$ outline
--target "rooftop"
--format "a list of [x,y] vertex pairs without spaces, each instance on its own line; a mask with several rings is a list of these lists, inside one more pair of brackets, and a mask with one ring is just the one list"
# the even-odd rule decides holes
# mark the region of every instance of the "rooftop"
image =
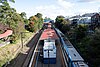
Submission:
[[1,34],[0,35],[0,39],[8,36],[12,34],[13,31],[11,30],[7,30],[5,33]]
[[40,38],[40,40],[44,40],[50,38],[51,39],[55,39],[53,40],[58,39],[58,37],[56,33],[53,29],[47,28],[49,29],[45,29]]

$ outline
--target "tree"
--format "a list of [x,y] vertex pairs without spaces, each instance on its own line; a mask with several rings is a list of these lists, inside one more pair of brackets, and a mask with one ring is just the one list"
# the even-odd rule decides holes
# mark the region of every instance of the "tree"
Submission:
[[[86,61],[87,61],[89,66],[92,67],[99,67],[100,65],[100,54],[99,56],[100,52],[99,50],[100,48],[100,44],[99,46],[100,42],[100,29],[96,30],[97,31],[93,34],[95,35],[89,35],[85,37],[82,39],[81,40],[80,44],[79,41],[76,45],[77,47],[80,51],[82,55],[85,60]],[[95,55],[95,56],[94,57],[94,55]]]
[[9,5],[8,1],[11,2],[15,3],[15,1],[13,0],[0,0],[0,3],[5,6],[9,6]]
[[29,26],[28,24],[29,28],[28,28],[32,33],[34,31],[35,33],[38,29],[42,28],[43,22],[42,14],[41,13],[37,13],[36,15],[30,17],[29,20]]
[[[10,7],[10,6],[8,2],[8,0],[4,0],[0,0],[0,23],[1,23],[5,25],[9,25],[9,29],[12,29],[13,31],[14,38],[15,36],[17,38],[19,33],[24,30],[24,25],[23,21],[24,23],[23,17],[21,17],[19,13],[17,13],[15,9]],[[11,2],[16,2],[13,0],[9,0]],[[26,14],[22,13],[23,16]]]
[[70,29],[70,24],[68,20],[69,19],[66,19],[62,16],[57,16],[55,24],[56,27],[61,30],[64,34],[68,32]]
[[[89,60],[90,65],[93,67],[95,66],[98,67],[100,66],[100,54],[99,56],[100,52],[99,50],[100,48],[100,29],[96,30],[95,34],[91,37],[88,45],[89,49],[88,48],[89,57],[91,58],[88,58]],[[89,59],[92,58],[94,59]],[[95,55],[95,56],[94,57],[94,55]],[[92,64],[94,65],[91,65]]]
[[23,12],[19,15],[23,18],[25,24],[27,25],[29,22],[29,21],[26,16],[26,14],[27,13]]
[[42,18],[42,14],[41,13],[37,13],[35,16],[39,18]]
[[80,25],[74,29],[74,34],[76,35],[75,38],[78,42],[79,41],[86,36],[87,28],[88,27],[84,27]]
[[57,16],[56,18],[55,25],[57,28],[61,30],[62,23],[64,19],[64,17],[62,16]]
[[20,15],[21,17],[25,19],[26,17],[26,13],[24,12],[23,11]]

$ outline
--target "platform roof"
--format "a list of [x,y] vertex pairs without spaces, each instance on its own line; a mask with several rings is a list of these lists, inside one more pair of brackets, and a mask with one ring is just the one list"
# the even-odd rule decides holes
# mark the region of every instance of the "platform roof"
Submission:
[[55,31],[55,30],[48,28],[49,29],[45,29],[40,38],[40,40],[44,40],[50,38],[51,39],[55,39],[53,40],[58,39],[58,37]]
[[0,35],[0,39],[6,37],[10,35],[12,35],[13,31],[11,30],[7,30],[5,33],[1,34]]

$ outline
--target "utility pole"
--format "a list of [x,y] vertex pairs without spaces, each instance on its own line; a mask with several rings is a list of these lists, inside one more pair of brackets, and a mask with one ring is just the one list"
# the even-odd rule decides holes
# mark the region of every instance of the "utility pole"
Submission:
[[22,34],[28,33],[30,32],[22,32],[20,33],[21,35],[21,49],[23,49],[24,45],[24,40],[23,40],[25,35]]
[[23,48],[23,32],[21,32],[21,45],[22,43],[21,48],[22,50]]

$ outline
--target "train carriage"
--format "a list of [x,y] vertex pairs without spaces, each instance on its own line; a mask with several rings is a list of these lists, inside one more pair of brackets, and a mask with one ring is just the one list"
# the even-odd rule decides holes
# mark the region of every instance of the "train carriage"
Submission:
[[66,55],[68,55],[67,59],[68,65],[68,67],[89,67],[84,61],[84,60],[77,51],[67,38],[65,38],[65,36],[60,30],[56,29],[55,29],[58,34],[60,38],[61,43],[64,44],[61,46],[65,48],[63,48],[64,50]]
[[43,53],[43,63],[46,64],[55,64],[56,62],[56,51],[55,40],[49,40],[51,41],[47,40],[44,40]]
[[65,49],[69,50],[68,51],[69,59],[69,67],[87,67],[84,62],[84,60],[79,54],[74,47],[69,48],[71,47]]

